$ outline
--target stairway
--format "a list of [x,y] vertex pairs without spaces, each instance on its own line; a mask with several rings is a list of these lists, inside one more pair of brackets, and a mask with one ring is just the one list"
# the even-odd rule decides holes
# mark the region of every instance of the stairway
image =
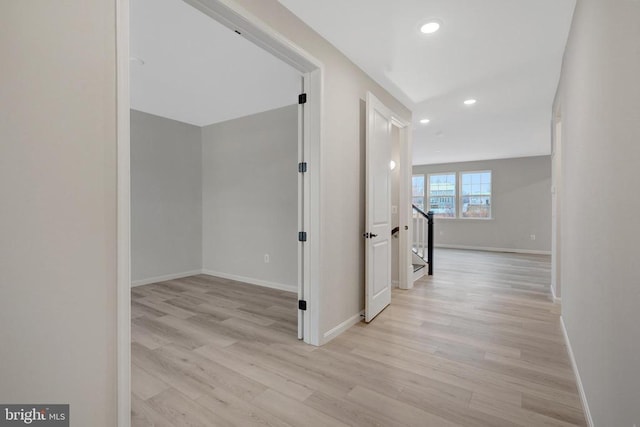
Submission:
[[419,279],[426,275],[428,270],[428,262],[419,255],[414,250],[412,253],[413,277],[414,282]]
[[425,213],[414,204],[412,213],[413,221],[412,260],[413,268],[413,280],[414,282],[422,277],[426,274],[433,275],[433,212]]

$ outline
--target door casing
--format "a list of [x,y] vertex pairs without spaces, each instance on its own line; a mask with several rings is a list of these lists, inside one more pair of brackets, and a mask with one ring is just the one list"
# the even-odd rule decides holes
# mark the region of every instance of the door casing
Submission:
[[552,126],[552,151],[551,155],[552,163],[552,211],[551,215],[552,221],[552,243],[551,266],[552,270],[551,275],[551,291],[553,298],[557,301],[561,299],[561,218],[562,180],[562,122],[559,112],[554,119]]

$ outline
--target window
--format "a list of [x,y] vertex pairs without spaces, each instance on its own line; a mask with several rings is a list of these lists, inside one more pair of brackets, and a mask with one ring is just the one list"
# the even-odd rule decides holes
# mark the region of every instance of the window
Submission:
[[434,217],[443,218],[456,218],[456,173],[445,173],[443,174],[429,174],[429,210],[433,211]]
[[460,172],[461,182],[461,187],[460,204],[461,208],[460,215],[461,218],[475,218],[488,219],[492,217],[491,212],[491,187],[492,175],[491,171],[483,171],[479,172]]
[[424,199],[424,175],[412,175],[412,203],[419,208],[425,212]]

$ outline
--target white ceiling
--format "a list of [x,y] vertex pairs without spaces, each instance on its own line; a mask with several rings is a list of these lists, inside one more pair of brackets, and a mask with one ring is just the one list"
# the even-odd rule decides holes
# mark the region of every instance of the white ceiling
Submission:
[[200,126],[232,119],[296,103],[301,86],[300,73],[281,61],[181,0],[131,0],[130,20],[131,36],[131,57],[141,59],[144,64],[137,60],[131,60],[131,108],[141,111]]
[[[413,164],[428,164],[549,154],[551,108],[559,77],[561,62],[576,0],[278,0],[340,50],[390,92],[412,109],[414,115]],[[433,19],[441,21],[441,30],[432,35],[423,35],[419,30],[420,26]],[[470,107],[463,105],[463,100],[476,97],[477,104]],[[418,124],[420,118],[428,118],[432,121],[427,125]]]

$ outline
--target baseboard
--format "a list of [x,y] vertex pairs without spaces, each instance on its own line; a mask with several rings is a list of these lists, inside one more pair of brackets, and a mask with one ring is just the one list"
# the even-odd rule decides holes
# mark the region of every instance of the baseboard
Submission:
[[132,281],[131,283],[131,287],[135,287],[164,281],[178,279],[199,274],[201,274],[203,270],[194,270],[190,271],[171,274],[154,277]]
[[577,386],[583,408],[584,413],[587,423],[588,427],[594,427],[594,423],[592,418],[579,372],[572,348],[562,315],[560,318],[561,327],[568,350],[569,355],[571,363],[576,379]]
[[233,280],[246,283],[269,288],[291,292],[297,293],[298,291],[297,286],[292,286],[253,278],[226,273],[203,269],[201,273],[204,274],[216,277]]
[[551,284],[550,287],[551,294],[553,298],[554,302],[561,302],[561,298],[560,298],[556,296],[553,284]]
[[459,249],[497,252],[518,253],[526,254],[545,255],[551,255],[551,251],[535,250],[524,249],[504,248],[485,247],[475,246],[456,245],[442,244],[436,244],[435,247],[438,248]]
[[330,330],[323,334],[323,339],[320,345],[324,345],[341,334],[352,326],[360,322],[364,317],[364,310],[363,310],[338,325]]

